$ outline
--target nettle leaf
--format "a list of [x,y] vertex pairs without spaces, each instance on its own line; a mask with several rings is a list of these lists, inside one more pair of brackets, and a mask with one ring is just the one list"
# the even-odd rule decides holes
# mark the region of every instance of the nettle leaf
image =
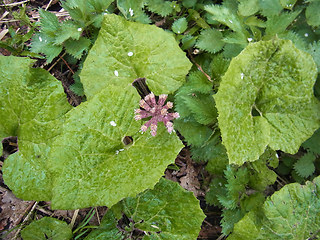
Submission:
[[167,16],[172,13],[173,9],[171,1],[157,0],[147,0],[147,6],[150,11],[158,14],[164,17]]
[[39,220],[35,221],[34,221],[22,230],[21,233],[23,240],[32,240],[36,239],[41,240],[49,239],[60,240],[66,240],[71,239],[73,235],[72,232],[71,228],[68,226],[66,222],[58,220],[54,218],[48,217],[44,217]]
[[266,23],[266,34],[270,35],[274,35],[278,33],[284,32],[286,29],[294,20],[300,14],[301,10],[297,11],[287,13],[285,12],[279,15],[280,16],[275,16],[268,18],[267,22]]
[[70,38],[74,40],[78,40],[80,37],[83,30],[76,22],[69,20],[67,20],[61,24],[61,27],[59,28],[59,32],[56,33],[57,35],[55,39],[55,44],[58,44],[56,45],[62,44],[62,43]]
[[86,96],[90,99],[102,89],[113,84],[130,84],[136,79],[142,77],[146,78],[149,88],[157,95],[164,93],[171,93],[182,85],[189,70],[191,65],[185,54],[180,48],[172,35],[157,27],[143,24],[126,21],[124,18],[114,15],[106,15],[104,20],[98,37],[87,58],[80,76],[85,89]]
[[279,0],[259,0],[259,4],[262,16],[263,15],[269,17],[276,15],[279,15],[283,8],[280,3]]
[[310,176],[314,173],[315,169],[314,161],[316,158],[316,156],[312,153],[309,152],[302,156],[294,165],[294,169],[299,176],[305,178],[309,177]]
[[91,44],[91,41],[88,39],[84,37],[82,37],[78,40],[67,40],[64,44],[66,52],[68,53],[77,59],[80,59],[84,51],[88,51]]
[[120,11],[126,19],[133,20],[142,23],[147,24],[151,22],[148,15],[143,11],[143,9],[145,5],[146,4],[144,0],[117,0],[117,6]]
[[320,155],[320,129],[316,130],[318,131],[315,131],[311,138],[310,138],[303,143],[302,146],[304,148],[313,153],[317,155]]
[[314,60],[317,65],[318,71],[319,73],[320,71],[320,41],[316,41],[318,42],[314,42],[311,44],[309,44],[309,46],[307,50],[308,53],[310,53]]
[[294,6],[297,0],[280,0],[280,3],[283,8],[291,10]]
[[238,7],[239,13],[243,16],[250,16],[256,13],[260,9],[259,6],[259,0],[237,0],[240,2]]
[[26,58],[10,57],[0,56],[0,80],[1,84],[0,93],[0,117],[1,121],[0,128],[0,139],[11,136],[18,136],[18,141],[19,149],[18,153],[12,154],[5,160],[2,171],[4,180],[17,197],[27,200],[49,200],[51,196],[52,181],[50,172],[48,170],[47,165],[49,160],[47,156],[51,143],[61,132],[60,126],[64,120],[63,116],[72,108],[68,103],[61,83],[44,70],[30,68],[34,61]]
[[172,26],[172,31],[178,34],[182,33],[186,30],[188,26],[188,22],[187,22],[186,18],[182,17],[184,18],[180,18],[175,21],[174,22]]
[[197,41],[196,45],[199,49],[207,51],[211,53],[215,53],[221,50],[225,44],[225,43],[223,40],[223,36],[221,32],[215,29],[206,29],[202,31],[201,32]]
[[[100,239],[105,238],[110,230],[115,232],[115,226],[120,226],[121,217],[126,216],[126,219],[130,219],[130,225],[126,228],[128,237],[134,229],[139,230],[143,233],[143,239],[179,239],[183,240],[196,239],[201,228],[201,224],[205,217],[199,205],[199,202],[192,193],[185,190],[177,183],[163,178],[161,178],[158,184],[151,190],[147,190],[133,198],[126,198],[109,210],[107,214],[103,219],[100,227],[89,235],[85,240],[96,239]],[[113,238],[116,239],[124,239],[122,238]]]
[[288,184],[279,191],[274,193],[264,204],[262,208],[257,211],[251,211],[239,222],[235,225],[233,233],[228,238],[228,240],[248,239],[251,240],[262,239],[260,240],[275,239],[284,240],[318,238],[319,236],[320,220],[319,208],[320,209],[319,193],[320,183],[320,177],[316,177],[313,182],[307,182],[306,185],[301,185],[297,183]]
[[35,53],[42,53],[46,55],[47,63],[53,62],[52,61],[53,59],[59,55],[62,50],[62,46],[60,45],[54,45],[55,38],[53,37],[48,37],[50,36],[44,33],[40,32],[38,33],[36,33],[32,38],[32,40],[31,51]]
[[[67,119],[63,127],[63,132],[54,143],[51,152],[52,167],[50,166],[56,179],[53,186],[52,207],[56,209],[73,209],[99,205],[106,205],[110,207],[125,197],[134,196],[148,188],[152,188],[162,175],[166,167],[172,163],[183,146],[178,137],[174,134],[170,135],[161,122],[155,138],[149,133],[140,134],[141,121],[134,121],[134,109],[138,108],[140,97],[134,87],[125,85],[119,86],[111,85],[89,100],[71,111],[67,115]],[[130,138],[132,143],[127,143]]]
[[227,150],[230,163],[240,164],[258,159],[268,145],[275,150],[280,150],[293,154],[298,151],[300,145],[313,134],[320,124],[320,104],[313,94],[313,87],[317,74],[316,65],[310,55],[297,49],[291,41],[275,39],[270,41],[261,41],[250,45],[231,61],[230,65],[220,84],[219,90],[215,97],[216,105],[219,115],[218,120],[221,131],[223,142]]

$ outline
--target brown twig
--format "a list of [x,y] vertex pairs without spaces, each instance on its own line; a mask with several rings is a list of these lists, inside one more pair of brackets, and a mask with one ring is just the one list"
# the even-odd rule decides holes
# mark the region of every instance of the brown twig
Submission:
[[195,61],[191,53],[190,54],[190,49],[188,52],[191,60],[197,67],[199,71],[201,71],[207,78],[210,82],[213,82],[210,76],[206,73],[204,71],[201,66],[197,63]]
[[67,60],[62,59],[64,58],[60,56],[58,57],[65,63],[68,68],[72,73],[73,75],[74,73],[74,72],[66,61]]
[[[56,60],[54,64],[51,65],[47,71],[50,72],[55,65],[62,59],[60,58]],[[61,57],[63,58],[66,54],[65,52]]]
[[[22,229],[22,228],[27,221],[30,217],[32,213],[36,207],[38,203],[38,202],[33,201],[31,205],[30,203],[30,206],[33,204],[32,208],[31,209],[28,214],[24,219],[23,221],[17,230],[13,238],[13,239],[17,239],[17,238],[19,234]],[[28,206],[27,210],[29,208]]]

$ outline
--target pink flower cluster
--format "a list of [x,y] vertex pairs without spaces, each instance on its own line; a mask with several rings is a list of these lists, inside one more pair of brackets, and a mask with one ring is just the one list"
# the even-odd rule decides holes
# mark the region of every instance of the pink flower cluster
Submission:
[[163,122],[167,129],[170,134],[173,130],[173,123],[170,121],[179,117],[179,113],[175,112],[171,113],[168,112],[168,109],[170,109],[174,106],[172,102],[168,102],[165,104],[166,98],[167,100],[167,95],[163,94],[160,95],[158,101],[156,101],[156,97],[153,93],[149,93],[144,99],[140,100],[140,107],[144,109],[135,109],[136,116],[135,114],[135,120],[139,120],[150,117],[152,118],[141,127],[141,131],[146,132],[150,126],[152,136],[155,136],[157,132],[157,126],[158,122]]

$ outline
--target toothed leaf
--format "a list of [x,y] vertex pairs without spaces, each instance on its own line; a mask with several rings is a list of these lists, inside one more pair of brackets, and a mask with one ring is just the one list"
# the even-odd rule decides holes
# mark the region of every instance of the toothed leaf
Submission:
[[196,45],[199,49],[207,51],[211,53],[215,53],[221,50],[225,44],[225,43],[223,40],[223,36],[221,32],[215,29],[206,29],[202,31],[201,32],[197,41]]
[[180,18],[175,21],[174,22],[172,26],[172,31],[178,34],[180,34],[186,31],[188,24],[187,20],[185,19],[187,18]]
[[310,1],[310,2],[307,8],[305,13],[307,21],[308,24],[314,27],[318,27],[320,24],[320,19],[319,15],[320,9],[320,1]]
[[282,14],[278,16],[274,16],[268,19],[266,23],[266,34],[271,35],[275,35],[275,34],[284,32],[289,25],[293,22],[296,17],[300,14],[301,10],[300,11],[296,11],[288,13],[282,13]]
[[64,43],[64,46],[67,53],[68,53],[77,59],[80,59],[84,51],[88,51],[91,44],[91,41],[88,39],[84,37],[82,37],[78,40],[69,40]]
[[259,12],[259,0],[241,0],[238,7],[239,13],[243,16],[249,16],[255,14],[258,10]]
[[147,0],[147,6],[150,11],[158,14],[164,17],[167,16],[172,13],[173,9],[172,4],[170,1],[158,0]]
[[314,173],[315,169],[314,163],[313,163],[316,157],[315,156],[313,153],[307,153],[301,157],[294,165],[294,169],[298,175],[304,178],[306,178],[310,176]]

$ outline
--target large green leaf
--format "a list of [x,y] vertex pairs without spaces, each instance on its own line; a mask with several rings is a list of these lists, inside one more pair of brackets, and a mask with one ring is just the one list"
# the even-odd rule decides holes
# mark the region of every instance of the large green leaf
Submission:
[[[199,202],[192,193],[185,190],[176,183],[166,179],[162,178],[153,190],[147,190],[134,198],[127,198],[122,201],[110,209],[102,221],[100,227],[89,235],[85,240],[96,239],[109,239],[112,235],[109,233],[113,233],[115,237],[110,239],[123,239],[131,234],[134,228],[137,233],[137,229],[144,233],[142,239],[170,239],[174,240],[179,239],[183,240],[196,239],[201,228],[201,224],[205,217],[199,205]],[[126,229],[126,231],[122,231],[122,238],[119,230],[115,226],[121,227],[121,218],[125,215],[126,219],[130,219],[130,223]]]
[[61,240],[67,240],[72,238],[72,233],[71,229],[66,223],[66,222],[61,221],[54,218],[46,217],[45,217],[41,219],[33,222],[22,230],[21,233],[23,240],[44,240],[48,239]]
[[255,161],[263,152],[268,144],[274,151],[279,149],[292,154],[297,151],[302,142],[309,138],[320,125],[320,104],[313,94],[313,87],[317,74],[316,65],[310,55],[297,49],[291,41],[275,39],[270,41],[261,41],[250,45],[231,61],[229,68],[223,78],[218,93],[214,96],[219,114],[218,120],[222,135],[223,143],[226,147],[230,163],[242,164],[246,161]]
[[[134,120],[134,109],[139,107],[140,98],[136,90],[131,86],[127,87],[110,85],[89,101],[82,104],[68,113],[62,136],[58,137],[51,152],[52,166],[56,180],[53,188],[52,207],[62,209],[81,208],[98,205],[106,205],[110,207],[123,198],[134,195],[148,188],[152,188],[163,174],[166,167],[172,163],[183,146],[178,137],[174,134],[170,135],[166,130],[163,124],[159,124],[159,130],[155,138],[149,133],[141,134],[140,129],[142,123]],[[134,143],[127,145],[123,144],[123,139],[127,136],[132,137]]]
[[86,96],[90,99],[102,89],[111,85],[121,84],[122,86],[131,84],[135,79],[143,77],[147,79],[147,83],[150,89],[157,95],[164,93],[170,93],[176,90],[184,82],[191,65],[185,54],[179,47],[173,36],[169,33],[157,27],[143,24],[126,21],[124,18],[114,15],[106,15],[103,22],[99,35],[86,60],[80,76],[85,89]]
[[3,169],[3,177],[6,183],[18,197],[28,200],[49,200],[51,196],[51,188],[52,184],[47,165],[48,160],[47,153],[54,138],[62,132],[59,127],[62,123],[64,114],[71,109],[60,83],[47,72],[42,69],[37,69],[31,68],[32,60],[26,58],[10,57],[0,56],[0,131],[0,139],[11,136],[18,136],[19,152],[10,156],[4,163]]
[[306,185],[301,185],[297,183],[288,184],[279,191],[273,194],[264,204],[263,208],[257,212],[251,211],[239,222],[235,226],[233,234],[227,240],[240,240],[244,239],[253,240],[260,239],[267,240],[271,239],[274,240],[278,239],[281,240],[316,239],[320,237],[319,233],[320,225],[320,177],[316,177],[313,182],[307,182]]

